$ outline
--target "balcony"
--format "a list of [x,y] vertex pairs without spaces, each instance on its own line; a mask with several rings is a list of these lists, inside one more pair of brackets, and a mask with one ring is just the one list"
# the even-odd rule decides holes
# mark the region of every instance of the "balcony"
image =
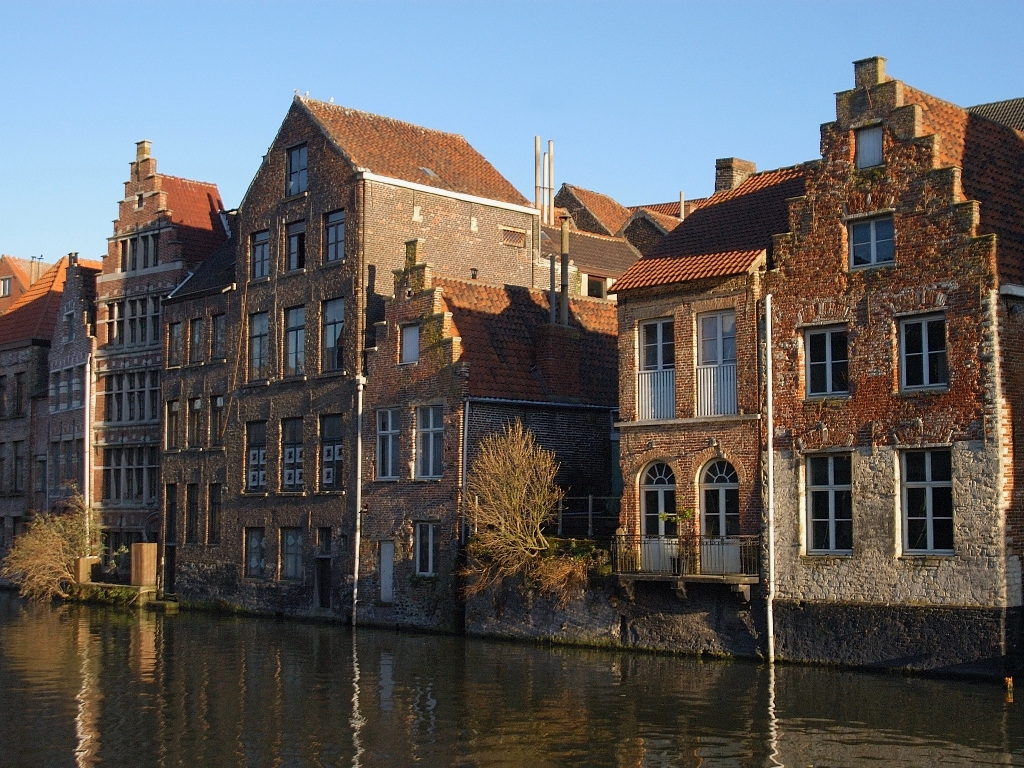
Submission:
[[616,536],[612,542],[612,571],[626,580],[675,581],[680,582],[714,582],[732,584],[755,584],[759,581],[760,535],[719,537],[707,536],[661,537],[633,536]]
[[638,419],[642,421],[673,419],[675,415],[675,369],[661,369],[640,371],[638,379]]
[[736,363],[729,364],[697,366],[697,413],[698,417],[726,415],[733,415],[737,413],[737,398]]

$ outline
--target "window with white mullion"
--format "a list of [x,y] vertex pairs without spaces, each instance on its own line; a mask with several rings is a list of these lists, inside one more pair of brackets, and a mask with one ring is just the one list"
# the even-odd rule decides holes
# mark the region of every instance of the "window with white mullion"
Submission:
[[661,320],[644,324],[642,328],[643,357],[642,370],[665,370],[674,368],[674,322],[670,320]]
[[809,537],[808,550],[812,552],[852,552],[852,508],[851,455],[835,455],[831,456],[815,456],[807,458],[807,491],[809,522],[808,529]]
[[863,267],[885,263],[891,263],[894,259],[894,228],[892,216],[885,216],[869,220],[855,222],[850,225],[850,255],[852,267]]
[[946,353],[946,337],[944,316],[933,316],[932,317],[908,319],[901,322],[901,380],[904,388],[944,387],[948,385],[948,373]]
[[951,553],[954,548],[952,486],[951,478],[951,450],[905,451],[902,456],[904,549],[909,552],[928,552]]
[[381,479],[399,479],[399,438],[400,422],[398,409],[385,409],[377,412],[377,447],[376,478]]
[[443,474],[443,406],[429,406],[417,408],[417,478],[440,478]]
[[808,330],[806,337],[807,363],[807,395],[812,395],[847,394],[849,389],[847,332],[845,328]]
[[729,364],[736,364],[736,340],[735,313],[731,311],[701,315],[699,319],[699,365],[705,366]]

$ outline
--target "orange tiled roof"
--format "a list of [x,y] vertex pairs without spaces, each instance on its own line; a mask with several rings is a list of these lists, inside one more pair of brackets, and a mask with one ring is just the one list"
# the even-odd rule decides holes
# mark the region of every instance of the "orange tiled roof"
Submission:
[[637,288],[671,284],[711,277],[744,274],[765,251],[754,249],[683,256],[660,256],[646,258],[639,262],[613,285],[611,291],[616,293],[626,290]]
[[623,206],[609,196],[569,184],[562,185],[573,194],[607,230],[607,234],[614,235],[619,232],[631,215],[631,210]]
[[171,213],[171,223],[178,227],[178,239],[182,242],[186,260],[192,261],[204,258],[218,246],[226,237],[220,213],[224,208],[217,186],[211,183],[190,180],[159,173],[161,189],[167,193],[167,206]]
[[42,275],[0,318],[0,345],[4,345],[35,340],[51,341],[60,306],[66,275],[68,257],[62,257],[59,261]]
[[2,257],[4,261],[9,267],[13,275],[23,287],[29,287],[29,276],[31,268],[31,261],[4,254]]
[[639,209],[653,221],[663,228],[667,233],[672,231],[681,224],[680,219],[676,216],[664,214],[656,210],[644,207]]
[[[446,310],[452,313],[454,333],[462,339],[462,360],[470,363],[469,389],[472,396],[538,401],[550,400],[542,373],[536,363],[536,339],[538,327],[549,323],[548,293],[539,290],[515,286],[502,286],[437,276],[433,285],[443,288],[442,299]],[[617,317],[615,305],[604,301],[579,297],[570,300],[570,325],[580,331],[578,359],[565,362],[580,365],[580,400],[584,403],[614,407],[617,403]]]
[[355,167],[384,176],[480,197],[522,205],[528,204],[525,198],[480,154],[460,135],[425,128],[413,124],[312,99],[296,96],[296,102],[304,107],[323,128]]

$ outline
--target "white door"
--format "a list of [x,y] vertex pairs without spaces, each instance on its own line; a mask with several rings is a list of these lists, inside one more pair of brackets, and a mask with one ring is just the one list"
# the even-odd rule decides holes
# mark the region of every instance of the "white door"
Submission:
[[707,574],[728,574],[741,572],[741,556],[739,536],[739,503],[738,478],[734,467],[727,461],[717,460],[707,466],[702,476],[701,489],[702,516],[701,571]]
[[678,532],[677,528],[674,474],[669,466],[663,463],[655,463],[648,468],[643,477],[643,483],[641,489],[642,513],[641,570],[649,572],[674,572],[678,554]]
[[390,540],[385,540],[380,542],[380,602],[389,603],[393,602],[394,552],[394,541]]

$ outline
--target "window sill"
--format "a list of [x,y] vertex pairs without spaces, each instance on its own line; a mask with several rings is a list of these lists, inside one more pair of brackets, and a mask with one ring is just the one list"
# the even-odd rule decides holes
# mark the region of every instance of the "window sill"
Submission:
[[631,428],[663,425],[668,426],[697,424],[711,422],[750,421],[760,420],[761,416],[758,412],[749,414],[736,414],[679,418],[626,421],[616,422],[613,426],[621,428]]
[[419,359],[411,361],[399,361],[398,364],[399,367],[408,366],[412,366],[418,364]]
[[346,496],[346,489],[338,489],[336,490],[322,490],[316,491],[317,495],[326,496]]
[[309,495],[308,491],[302,490],[282,490],[278,492],[278,496],[285,497],[303,497]]
[[899,396],[910,397],[920,395],[932,395],[948,393],[950,390],[948,385],[936,385],[934,386],[926,386],[910,388],[903,388],[898,391]]
[[402,478],[398,477],[375,477],[372,482],[391,483],[397,483]]
[[805,395],[802,401],[806,404],[828,404],[829,401],[835,401],[839,404],[848,402],[851,398],[851,393],[847,391],[842,393],[837,392],[831,393],[816,394],[814,393]]
[[883,269],[895,267],[895,260],[891,261],[879,262],[871,264],[857,265],[848,262],[848,270],[851,272],[857,272],[868,271],[876,269]]
[[413,481],[419,483],[437,483],[444,479],[444,475],[440,476],[420,477],[413,478]]
[[811,551],[800,555],[800,560],[809,565],[813,564],[818,566],[837,565],[843,562],[847,562],[852,560],[854,555],[853,551]]
[[282,384],[286,383],[303,382],[307,381],[308,378],[306,374],[295,374],[291,375],[285,376],[277,380],[277,382]]
[[287,203],[307,198],[309,194],[308,189],[291,195],[286,194],[283,198],[281,202],[283,203]]
[[915,567],[927,567],[936,568],[947,562],[951,561],[955,556],[955,551],[936,551],[932,552],[910,552],[902,554],[897,559]]
[[264,489],[244,489],[242,492],[243,495],[247,497],[269,497],[269,492]]
[[249,381],[242,384],[242,388],[257,388],[266,387],[270,385],[271,381],[270,379],[259,379],[257,380]]
[[340,370],[323,371],[318,375],[322,378],[339,378],[348,376],[347,370],[342,369]]
[[321,268],[323,269],[336,267],[344,265],[346,262],[346,258],[343,258],[326,261],[321,262]]
[[269,275],[249,279],[249,284],[253,285],[265,283],[269,283],[271,279]]
[[284,278],[286,277],[305,274],[307,272],[307,268],[304,266],[299,268],[291,269],[286,269],[281,272],[280,278]]
[[164,449],[164,453],[170,453],[177,454],[182,452],[182,449],[178,447],[168,447]]

